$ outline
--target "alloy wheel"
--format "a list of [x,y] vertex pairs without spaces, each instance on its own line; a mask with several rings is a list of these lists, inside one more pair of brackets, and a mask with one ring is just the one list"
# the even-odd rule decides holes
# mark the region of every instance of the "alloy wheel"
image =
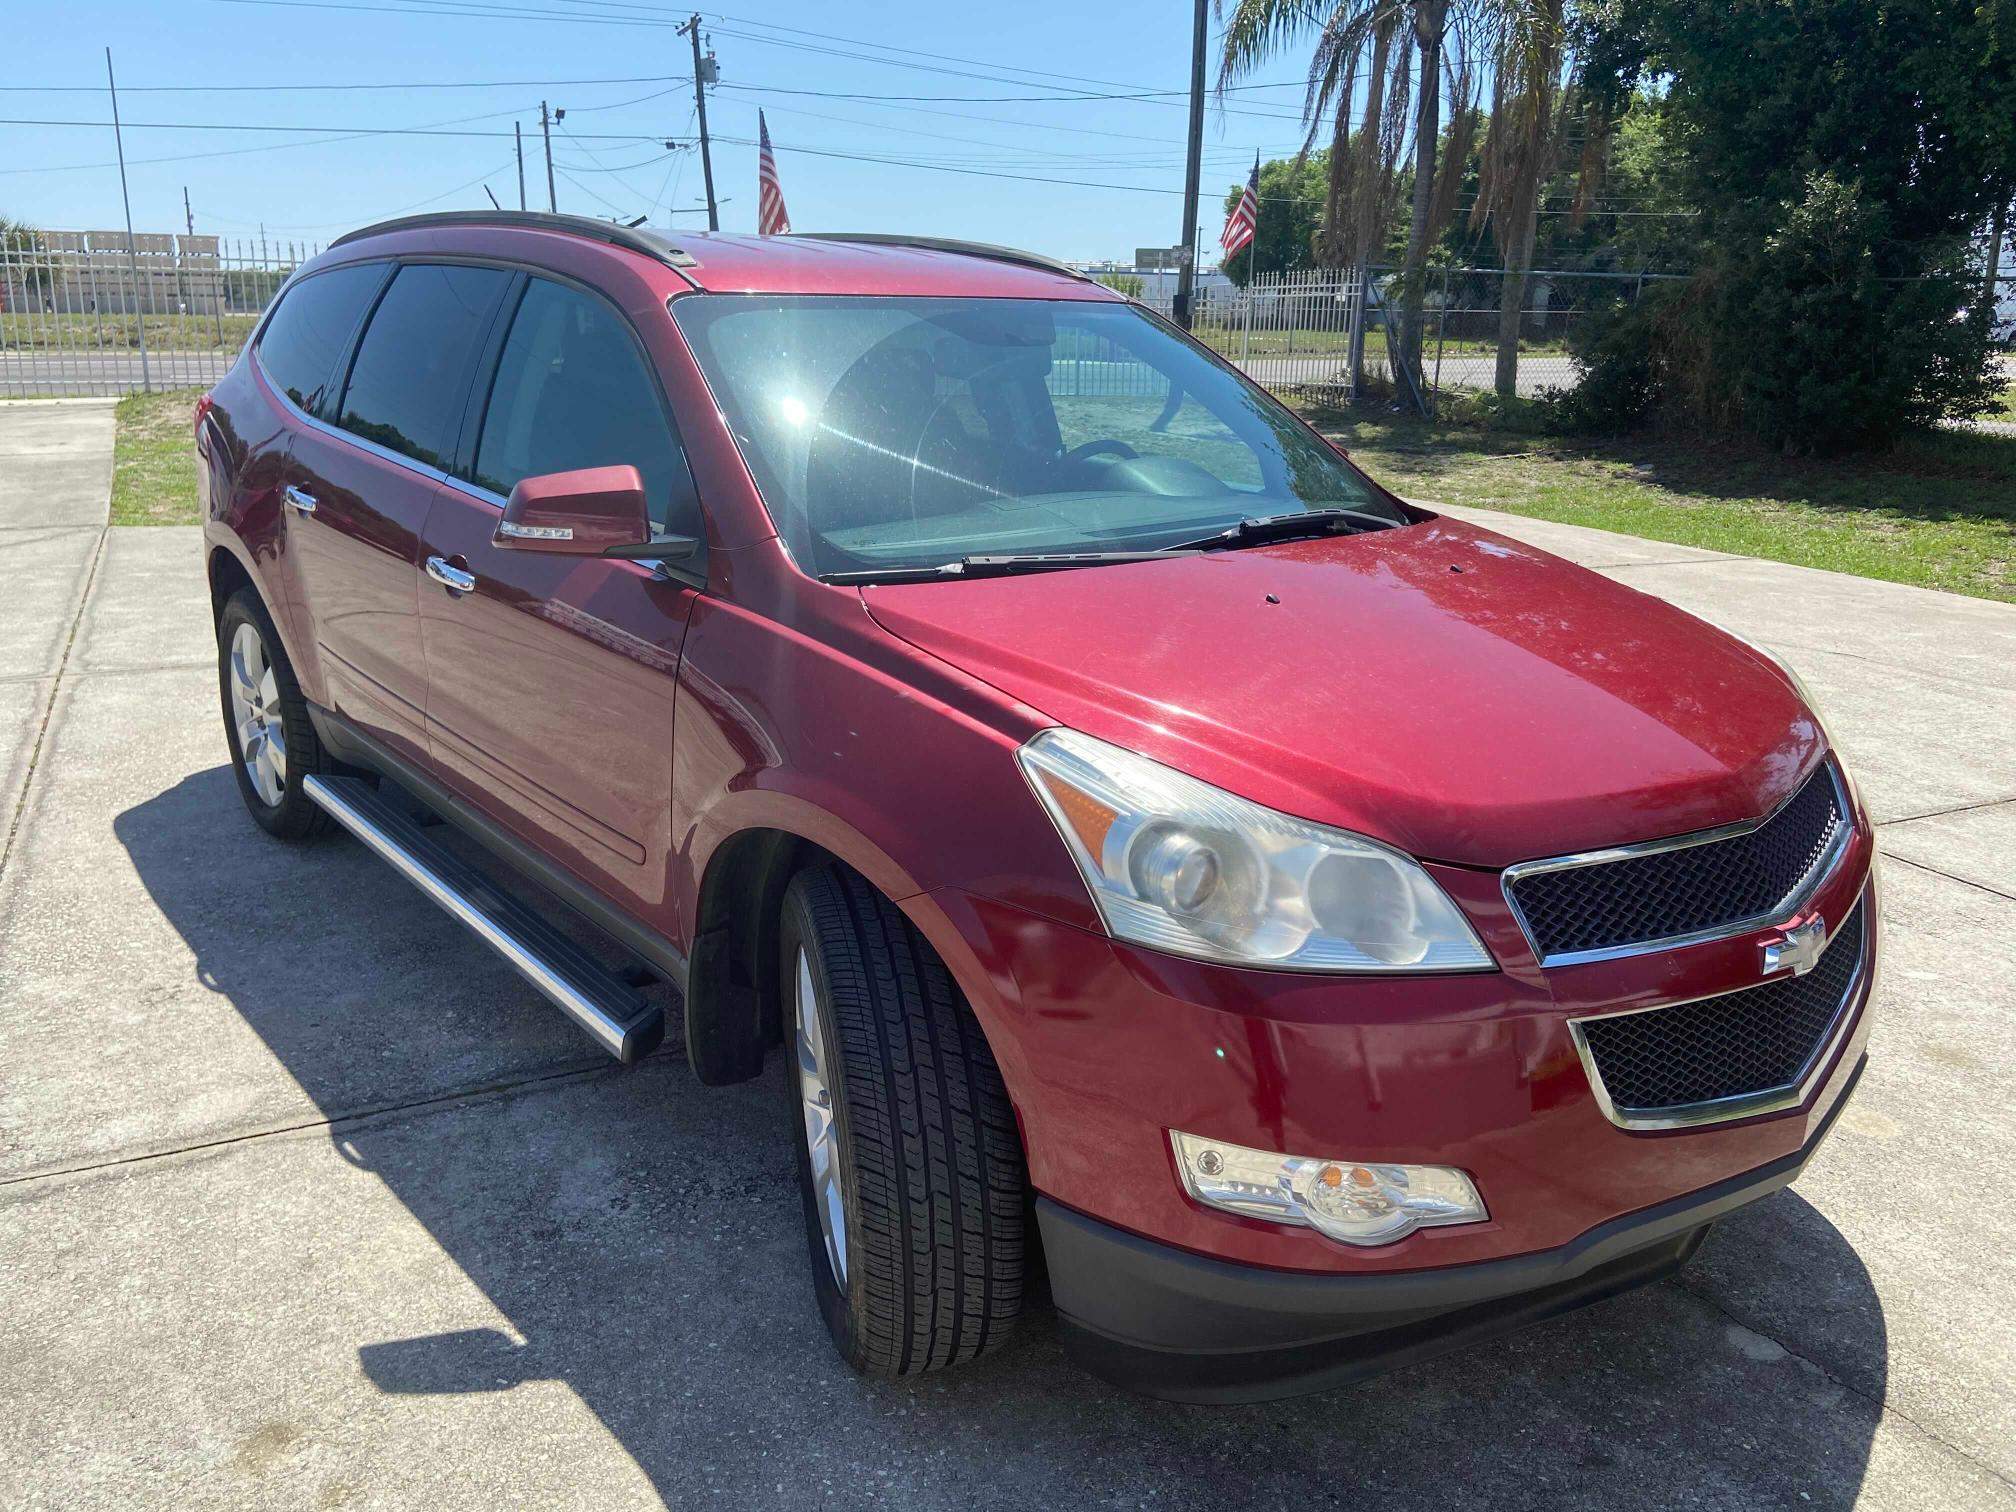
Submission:
[[836,1283],[844,1290],[847,1273],[845,1206],[840,1163],[839,1138],[834,1113],[829,1056],[824,1040],[817,991],[808,953],[800,947],[796,960],[796,1054],[801,1104],[814,1193],[828,1260]]
[[258,629],[250,623],[240,623],[233,636],[230,655],[230,697],[241,759],[256,794],[269,806],[278,806],[285,794],[287,777],[287,757],[277,678]]

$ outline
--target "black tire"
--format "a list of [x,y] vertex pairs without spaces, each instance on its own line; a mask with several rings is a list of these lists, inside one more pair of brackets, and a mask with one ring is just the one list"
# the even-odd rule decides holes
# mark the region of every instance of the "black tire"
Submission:
[[[1021,1308],[1025,1257],[1024,1166],[1015,1121],[996,1063],[976,1021],[944,965],[902,913],[859,875],[836,865],[807,870],[792,881],[784,899],[780,941],[787,1089],[809,1250],[819,1307],[841,1357],[866,1374],[897,1378],[962,1363],[995,1349],[1008,1337]],[[808,962],[828,1065],[846,1236],[845,1281],[837,1278],[819,1215],[799,1072],[797,963],[801,946]]]
[[[331,824],[330,816],[303,793],[300,778],[311,773],[334,773],[338,766],[322,751],[305,702],[274,626],[256,591],[248,586],[231,595],[218,619],[219,683],[223,721],[233,770],[242,798],[255,821],[270,834],[292,843],[306,843],[326,832]],[[263,707],[263,718],[281,733],[285,770],[276,801],[272,801],[255,786],[234,712],[233,647],[243,626],[257,634],[277,697]]]

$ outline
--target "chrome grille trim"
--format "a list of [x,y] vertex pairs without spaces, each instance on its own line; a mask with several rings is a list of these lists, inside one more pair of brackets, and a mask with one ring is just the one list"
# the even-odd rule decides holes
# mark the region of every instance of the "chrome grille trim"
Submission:
[[[1832,1020],[1813,1051],[1791,1081],[1779,1086],[1704,1102],[1649,1109],[1620,1108],[1610,1096],[1583,1028],[1589,1023],[1662,1011],[1738,995],[1755,987],[1609,1013],[1588,1015],[1567,1022],[1571,1038],[1599,1107],[1611,1124],[1637,1132],[1691,1128],[1778,1113],[1803,1105],[1828,1071],[1873,994],[1873,968],[1878,922],[1865,910],[1872,893],[1867,880],[1828,938],[1829,946],[1849,922],[1858,920],[1862,935],[1857,961]],[[1755,985],[1762,988],[1784,978],[1770,978]]]
[[1747,835],[1767,825],[1802,794],[1814,773],[1793,788],[1770,812],[1758,818],[1673,837],[1519,863],[1506,868],[1501,876],[1501,893],[1530,948],[1543,968],[1619,959],[1736,937],[1792,918],[1803,909],[1840,862],[1855,834],[1854,812],[1837,761],[1830,750],[1820,765],[1833,789],[1836,807],[1842,818],[1831,841],[1790,891],[1768,910],[1744,918],[1685,933],[1591,949],[1542,954],[1536,935],[1517,899],[1514,885],[1521,879],[1538,874],[1599,865],[1725,841]]

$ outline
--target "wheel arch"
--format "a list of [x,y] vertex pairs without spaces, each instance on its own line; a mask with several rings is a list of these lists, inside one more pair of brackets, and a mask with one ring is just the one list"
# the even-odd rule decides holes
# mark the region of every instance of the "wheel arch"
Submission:
[[[809,867],[831,863],[850,869],[910,916],[924,943],[943,961],[970,1007],[973,1001],[967,978],[973,966],[965,951],[947,951],[943,920],[920,920],[916,905],[926,894],[893,859],[825,813],[774,812],[767,810],[724,837],[708,853],[697,894],[684,994],[684,1031],[689,1063],[703,1085],[725,1085],[759,1076],[766,1051],[781,1040],[783,1013],[777,962],[783,897],[792,878]],[[987,1037],[983,1014],[975,1012],[982,1036]]]
[[[213,625],[221,616],[224,606],[233,595],[244,587],[251,587],[259,593],[258,580],[234,550],[225,544],[213,543],[208,553],[206,566],[210,592]],[[266,605],[271,617],[272,605]]]

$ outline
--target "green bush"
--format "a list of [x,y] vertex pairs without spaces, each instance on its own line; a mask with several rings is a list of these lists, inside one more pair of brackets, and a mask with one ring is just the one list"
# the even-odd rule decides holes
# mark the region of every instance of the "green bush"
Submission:
[[1781,450],[1820,453],[1888,447],[1904,434],[1947,416],[1976,416],[1992,408],[1998,386],[1988,312],[1970,299],[1964,243],[1920,242],[1913,276],[1882,276],[1878,268],[1897,259],[1888,210],[1854,183],[1823,173],[1809,176],[1801,199],[1783,204],[1778,228],[1749,250],[1721,249],[1684,283],[1651,285],[1636,304],[1595,312],[1576,329],[1571,345],[1586,374],[1582,386],[1559,401],[1564,425],[1610,433],[1650,420],[1681,428],[1745,434]]

